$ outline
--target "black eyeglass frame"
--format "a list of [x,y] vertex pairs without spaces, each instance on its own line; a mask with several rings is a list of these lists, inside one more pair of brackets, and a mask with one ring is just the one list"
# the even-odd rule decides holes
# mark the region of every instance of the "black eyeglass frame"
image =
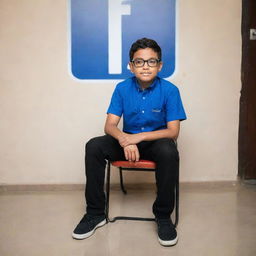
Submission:
[[[131,64],[132,62],[135,67],[144,67],[144,66],[146,62],[148,66],[151,67],[157,67],[157,65],[162,61],[159,59],[151,58],[147,60],[141,59],[143,58],[137,58],[139,59],[132,60],[131,62]],[[143,65],[141,65],[137,66],[135,63],[136,60],[140,60],[143,61]],[[153,65],[153,66],[149,64],[150,59],[151,60],[155,60],[156,61],[156,65]]]

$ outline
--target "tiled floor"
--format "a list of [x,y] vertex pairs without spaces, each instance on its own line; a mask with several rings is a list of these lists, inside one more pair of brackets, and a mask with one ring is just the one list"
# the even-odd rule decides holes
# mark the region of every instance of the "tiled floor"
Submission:
[[[82,255],[95,256],[116,256],[141,255],[154,256],[159,255],[163,256],[167,255],[218,256],[256,256],[256,186],[250,185],[208,186],[189,186],[183,185],[181,189],[180,202],[180,221],[178,227],[179,241],[176,246],[168,248],[162,247],[157,240],[155,222],[120,221],[106,225],[96,231],[94,235],[87,239],[81,241],[73,240],[70,235],[83,214],[84,204],[83,191],[27,192],[1,192],[0,197],[0,256],[38,256],[42,255],[59,256],[78,256]],[[151,217],[151,206],[154,196],[154,190],[145,189],[141,190],[130,188],[125,196],[117,189],[111,191],[111,215],[126,214],[134,215],[138,211],[141,215]]]

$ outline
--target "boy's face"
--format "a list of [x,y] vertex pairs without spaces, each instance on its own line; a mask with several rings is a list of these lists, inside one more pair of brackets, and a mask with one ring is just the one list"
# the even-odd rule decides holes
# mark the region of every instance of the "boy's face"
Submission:
[[152,61],[153,59],[153,67],[151,62],[149,67],[148,62],[144,62],[144,66],[140,67],[136,67],[134,63],[130,62],[129,63],[130,68],[131,72],[135,75],[138,80],[139,84],[144,88],[146,88],[151,85],[157,75],[161,70],[162,66],[162,62],[157,62],[156,66],[154,66],[154,60],[158,60],[158,56],[156,52],[150,48],[146,48],[144,49],[140,49],[134,53],[133,60],[134,61],[138,60],[138,59],[146,61],[151,59]]

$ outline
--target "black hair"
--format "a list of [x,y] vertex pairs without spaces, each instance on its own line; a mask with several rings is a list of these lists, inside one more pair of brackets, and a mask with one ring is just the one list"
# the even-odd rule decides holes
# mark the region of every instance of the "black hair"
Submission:
[[151,39],[145,38],[141,38],[143,39],[139,39],[135,42],[132,45],[129,52],[130,61],[134,60],[133,59],[134,53],[140,49],[150,48],[157,53],[158,57],[158,58],[161,62],[161,59],[162,55],[160,46],[157,43],[157,42]]

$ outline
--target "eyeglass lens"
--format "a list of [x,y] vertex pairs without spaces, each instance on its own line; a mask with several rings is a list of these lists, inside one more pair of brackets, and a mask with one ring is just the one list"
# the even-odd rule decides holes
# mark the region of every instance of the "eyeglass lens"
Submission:
[[153,67],[157,66],[157,65],[159,61],[159,60],[153,58],[148,60],[141,59],[137,59],[133,60],[133,62],[136,68],[137,67],[142,67],[146,64],[144,63],[147,62],[148,66]]

